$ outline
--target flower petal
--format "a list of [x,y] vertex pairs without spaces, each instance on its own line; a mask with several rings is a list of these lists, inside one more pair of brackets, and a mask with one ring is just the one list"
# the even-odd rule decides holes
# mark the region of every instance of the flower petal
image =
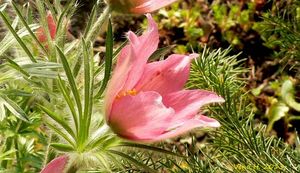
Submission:
[[63,173],[64,170],[68,162],[68,156],[64,155],[56,158],[46,165],[45,169],[44,167],[43,170],[39,173]]
[[152,19],[151,15],[147,15],[148,20],[149,24],[148,29],[146,33],[139,37],[130,31],[128,35],[130,43],[122,49],[118,57],[117,65],[116,66],[111,79],[109,83],[107,88],[107,92],[105,98],[105,111],[106,115],[110,115],[111,106],[113,101],[120,91],[124,91],[131,90],[134,85],[140,78],[143,73],[144,67],[146,65],[147,61],[150,56],[157,48],[159,39],[158,34],[157,26],[153,19]]
[[218,121],[214,119],[201,115],[200,117],[194,118],[186,121],[182,123],[182,124],[171,130],[162,134],[162,135],[156,137],[149,140],[143,141],[146,142],[155,142],[178,136],[183,134],[195,128],[200,127],[219,127],[220,125]]
[[173,124],[180,124],[185,121],[191,119],[197,115],[200,108],[202,106],[206,104],[217,102],[224,102],[224,99],[213,92],[202,90],[183,90],[177,92],[171,93],[165,96],[163,102],[167,107],[172,107],[175,111],[175,115],[173,120],[172,121]]
[[150,139],[163,133],[170,125],[170,121],[174,115],[174,110],[171,108],[167,108],[163,105],[162,101],[162,97],[156,92],[142,92],[134,96],[124,96],[118,99],[116,99],[113,105],[109,121],[108,123],[111,127],[115,133],[122,137],[126,138],[130,140],[143,140]]
[[[127,79],[131,64],[130,59],[131,54],[127,46],[122,50],[118,60],[119,60],[121,56],[123,59],[123,56],[128,56],[128,58],[124,58],[124,62],[120,63],[118,63],[113,72],[112,77],[108,83],[107,88],[107,89],[104,100],[105,115],[108,116],[110,115],[112,104],[115,99],[115,98],[122,89]],[[109,118],[110,117],[106,117],[107,122]]]
[[135,84],[139,81],[144,71],[146,65],[149,58],[154,52],[157,49],[159,40],[157,25],[154,21],[150,14],[147,14],[148,22],[148,27],[147,32],[142,35],[138,38],[134,33],[130,32],[129,31],[128,37],[130,41],[132,61],[132,66],[135,68],[131,68],[128,78],[125,85],[123,89],[125,90],[129,90],[133,88]]
[[146,0],[145,2],[138,6],[133,7],[130,11],[132,13],[140,14],[149,13],[164,7],[176,1],[177,0],[148,0],[148,1]]
[[134,88],[139,91],[157,91],[163,96],[169,93],[178,91],[182,89],[187,81],[189,76],[190,66],[190,62],[191,58],[189,56],[173,54],[173,55],[169,56],[166,60],[154,62],[147,64],[144,71],[143,75],[140,80]]

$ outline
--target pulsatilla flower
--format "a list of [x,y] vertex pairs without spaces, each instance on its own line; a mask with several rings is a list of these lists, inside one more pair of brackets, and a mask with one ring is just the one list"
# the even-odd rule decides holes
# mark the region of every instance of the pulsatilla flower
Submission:
[[[49,29],[51,39],[54,40],[56,35],[56,24],[52,15],[50,12],[48,12],[47,17],[48,31]],[[43,43],[47,42],[47,38],[46,31],[43,27],[39,27],[41,28],[38,28],[37,33],[37,37],[40,42]]]
[[213,92],[201,90],[185,90],[184,86],[189,76],[190,64],[195,55],[186,56],[174,54],[169,56],[166,60],[149,63],[147,61],[151,54],[157,49],[159,40],[157,25],[148,13],[148,28],[146,32],[138,37],[132,32],[128,33],[129,44],[122,49],[118,57],[117,63],[107,89],[105,97],[105,111],[107,123],[115,133],[124,138],[129,140],[147,142],[154,142],[177,136],[190,130],[197,127],[216,127],[220,126],[219,122],[214,119],[198,114],[199,108],[203,105],[215,102],[223,102],[224,100]]
[[119,12],[126,13],[143,14],[147,13],[152,12],[168,5],[169,5],[177,0],[107,0],[108,3],[113,10]]
[[46,167],[39,173],[63,173],[66,166],[68,162],[68,156],[64,155],[62,156],[60,156],[56,158],[46,165]]

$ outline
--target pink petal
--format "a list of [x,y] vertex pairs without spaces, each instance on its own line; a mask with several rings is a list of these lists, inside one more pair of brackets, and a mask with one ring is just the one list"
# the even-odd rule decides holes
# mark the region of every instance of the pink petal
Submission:
[[149,58],[154,52],[157,49],[159,40],[158,30],[157,25],[154,21],[150,14],[147,14],[148,22],[148,27],[147,32],[139,37],[137,37],[134,33],[130,32],[128,33],[128,37],[130,41],[131,45],[131,55],[133,59],[133,63],[132,64],[133,68],[131,68],[128,78],[125,85],[123,89],[125,90],[129,90],[133,88],[135,84],[139,81],[144,71],[146,65]]
[[176,1],[177,0],[149,0],[144,1],[146,0],[142,1],[142,4],[139,0],[139,3],[137,3],[141,5],[133,7],[130,11],[131,13],[135,13],[140,14],[149,13],[164,7],[171,4],[172,3]]
[[108,124],[110,125],[114,132],[123,137],[132,140],[145,140],[150,139],[163,133],[169,126],[170,121],[174,115],[174,110],[171,108],[167,108],[163,105],[162,101],[162,97],[156,92],[142,92],[135,96],[124,96],[118,99],[116,99],[113,105],[110,117]]
[[134,88],[139,91],[156,91],[163,96],[169,93],[174,92],[181,90],[184,86],[189,77],[190,65],[190,56],[172,54],[174,55],[169,56],[166,60],[150,63],[146,65],[143,75],[140,80]]
[[150,56],[157,48],[159,39],[158,34],[157,26],[153,19],[152,19],[151,15],[147,15],[149,25],[146,33],[139,37],[134,34],[135,33],[129,32],[128,35],[130,43],[122,49],[118,58],[117,64],[107,88],[107,93],[105,99],[105,109],[106,115],[110,115],[111,106],[113,101],[120,91],[124,91],[131,90],[134,85],[135,85],[142,75],[144,70],[144,66],[146,65],[147,61]]
[[168,107],[172,107],[175,111],[175,115],[173,120],[172,121],[173,124],[180,124],[185,121],[191,119],[197,115],[199,111],[200,107],[206,104],[217,102],[224,102],[224,99],[213,92],[202,90],[184,90],[172,93],[171,93],[165,96],[163,100],[163,103]]
[[64,155],[56,158],[46,165],[45,169],[44,167],[43,170],[39,173],[63,173],[64,170],[68,162],[68,156]]
[[166,132],[149,140],[145,140],[144,142],[155,142],[178,136],[183,134],[195,128],[202,127],[219,127],[220,125],[218,121],[214,119],[206,117],[201,115],[200,117],[197,117],[186,121],[176,127],[175,127],[169,131]]
[[115,98],[122,89],[127,79],[131,64],[130,59],[131,53],[127,47],[129,46],[126,46],[120,53],[118,61],[120,60],[120,57],[127,56],[128,56],[128,58],[124,58],[124,60],[122,63],[118,63],[113,72],[112,77],[108,83],[107,88],[107,89],[104,100],[104,104],[106,119],[108,122],[111,109],[112,105]]

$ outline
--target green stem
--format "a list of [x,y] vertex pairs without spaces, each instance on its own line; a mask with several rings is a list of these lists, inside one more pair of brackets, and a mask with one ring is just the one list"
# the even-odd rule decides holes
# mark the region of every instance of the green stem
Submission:
[[[108,20],[110,12],[111,12],[111,9],[108,5],[104,10],[100,17],[99,16],[96,22],[95,22],[89,32],[88,32],[86,37],[85,40],[86,43],[94,42],[97,36],[98,36],[105,21]],[[78,74],[80,69],[81,69],[82,61],[81,55],[82,57],[82,55],[79,51],[77,58],[78,59],[73,69],[73,73],[74,77],[77,77]],[[79,48],[78,50],[83,50]]]
[[72,165],[68,168],[69,169],[64,172],[68,173],[76,173],[78,170],[78,168],[73,165]]
[[20,153],[18,146],[18,137],[16,136],[14,140],[14,144],[16,152],[16,165],[17,163],[16,168],[16,172],[20,172],[22,169],[21,163],[19,155],[19,151]]
[[300,120],[300,116],[291,116],[288,118],[288,122],[294,120]]
[[[4,147],[5,145],[4,153],[7,152],[12,149],[13,141],[13,137],[8,137],[10,138],[7,138]],[[4,160],[1,162],[1,165],[5,170],[8,166],[9,161],[8,160]]]
[[[109,18],[110,10],[110,9],[108,5],[104,10],[100,17],[97,20],[91,30],[88,34],[86,39],[85,42],[88,43],[93,42],[98,35],[99,35],[99,31],[100,31],[102,27],[104,22]],[[89,124],[90,126],[89,119],[91,118],[87,117],[80,117],[80,120],[83,120],[79,122],[79,142],[78,149],[80,152],[84,150],[85,149],[84,145],[86,142],[89,135],[85,134],[89,132]],[[88,114],[87,114],[87,116],[92,116]],[[86,116],[84,113],[83,116]]]
[[22,167],[20,159],[19,152],[20,152],[18,146],[18,135],[17,135],[19,130],[22,123],[22,121],[19,121],[17,124],[15,134],[16,134],[14,138],[14,143],[16,154],[16,165],[17,163],[16,168],[16,172],[20,172],[22,169]]
[[104,10],[100,17],[97,20],[91,30],[88,34],[86,39],[86,43],[93,42],[94,42],[95,38],[99,35],[99,33],[101,30],[101,28],[104,23],[108,18],[109,14],[110,14],[111,10],[109,6],[107,6]]
[[44,168],[47,164],[49,154],[50,146],[52,138],[52,134],[51,132],[49,136],[48,145],[46,147],[45,158],[44,159],[43,166]]

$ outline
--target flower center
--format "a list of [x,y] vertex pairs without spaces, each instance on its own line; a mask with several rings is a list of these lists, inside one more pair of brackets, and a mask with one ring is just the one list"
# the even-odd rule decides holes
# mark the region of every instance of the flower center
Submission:
[[137,93],[136,89],[132,89],[132,90],[123,91],[119,92],[119,93],[116,97],[116,99],[120,99],[122,97],[130,95],[133,96],[137,95],[138,91]]

